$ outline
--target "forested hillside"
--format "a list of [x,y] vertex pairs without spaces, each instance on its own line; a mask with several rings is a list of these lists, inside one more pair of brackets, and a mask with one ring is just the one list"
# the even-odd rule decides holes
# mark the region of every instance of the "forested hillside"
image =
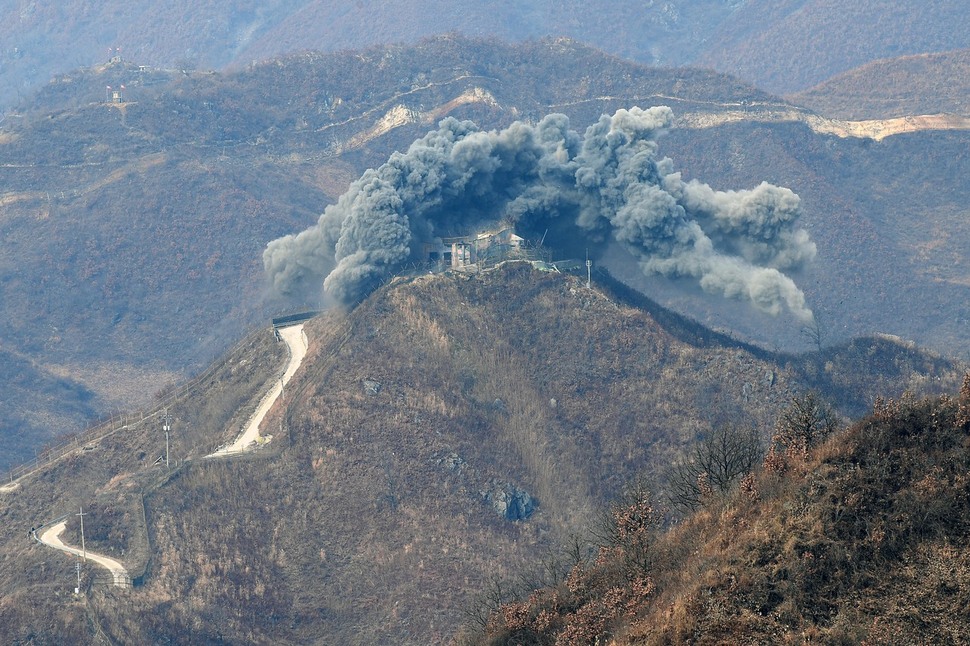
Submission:
[[914,55],[876,61],[845,72],[804,91],[790,96],[791,100],[828,116],[850,119],[866,119],[900,117],[924,114],[950,113],[960,115],[970,115],[970,50],[965,49],[942,53]]
[[[17,399],[12,413],[30,424],[17,432],[40,439],[74,429],[69,411],[131,409],[167,383],[199,368],[253,324],[292,304],[264,300],[260,255],[267,241],[305,228],[367,168],[384,163],[392,150],[402,150],[445,117],[470,118],[485,130],[562,111],[579,131],[620,107],[671,105],[677,126],[658,145],[687,179],[699,179],[721,189],[753,188],[766,179],[802,195],[803,222],[820,249],[816,260],[797,281],[821,316],[826,343],[874,332],[892,333],[949,353],[964,348],[967,272],[964,266],[967,158],[966,133],[924,131],[873,141],[818,134],[793,119],[805,113],[729,77],[697,70],[657,70],[618,60],[565,40],[514,46],[447,36],[408,47],[289,57],[226,74],[150,71],[122,62],[57,78],[38,94],[29,110],[7,116],[0,134],[4,253],[0,259],[0,306],[6,321],[0,341],[42,369],[63,376],[93,394],[80,409],[69,389],[39,402]],[[747,306],[714,300],[676,284],[630,272],[619,256],[611,269],[677,310],[772,348],[809,348],[796,321],[753,314]],[[16,406],[46,411],[69,426],[55,429],[39,425]],[[125,87],[121,103],[105,102],[105,86]],[[31,454],[26,443],[23,452],[4,455],[6,464]]]
[[511,644],[582,644],[605,640],[612,644],[715,643],[750,644],[770,643],[961,644],[970,638],[964,612],[970,596],[970,563],[967,558],[968,434],[970,427],[970,375],[957,398],[884,400],[878,403],[871,415],[834,435],[814,434],[810,418],[789,419],[782,423],[762,464],[724,493],[709,487],[696,511],[666,533],[660,528],[657,501],[641,490],[614,504],[604,517],[601,547],[595,559],[580,560],[562,573],[562,580],[501,607],[484,622],[484,630],[468,637],[468,643]]
[[[897,344],[871,339],[818,356],[775,356],[710,332],[614,284],[585,288],[585,278],[536,270],[528,263],[513,263],[479,275],[426,275],[395,279],[351,312],[325,314],[306,325],[310,353],[262,430],[274,439],[257,453],[224,460],[201,459],[231,436],[253,409],[261,391],[278,379],[280,352],[269,327],[248,336],[185,397],[172,403],[172,463],[165,468],[163,438],[155,422],[133,425],[40,470],[0,496],[0,547],[8,560],[0,575],[0,634],[4,641],[87,639],[99,630],[112,639],[185,644],[209,641],[260,643],[444,643],[477,607],[477,593],[508,578],[539,583],[555,546],[596,524],[597,510],[639,477],[660,493],[667,490],[668,467],[721,428],[747,428],[762,442],[798,393],[840,394],[839,412],[866,410],[884,384],[894,390],[954,388],[960,374],[951,363]],[[35,543],[28,529],[70,512],[65,543],[80,544],[76,508],[83,505],[90,549],[122,559],[138,585],[130,590],[106,587],[92,566],[84,569],[84,597],[68,596],[76,581],[72,560]]]
[[552,2],[545,0],[527,5],[501,0],[482,2],[382,2],[363,0],[350,5],[308,0],[174,2],[164,6],[142,1],[44,4],[7,1],[0,36],[5,44],[0,54],[0,108],[29,102],[32,91],[52,77],[120,56],[139,64],[172,69],[238,69],[249,64],[305,50],[336,51],[399,43],[413,44],[421,38],[449,33],[514,42],[545,37],[568,37],[640,63],[663,66],[698,65],[733,74],[776,93],[796,91],[873,60],[909,54],[938,52],[968,47],[966,6],[956,0],[919,4],[894,0],[868,0],[847,5],[825,0],[805,2],[762,0],[671,0],[663,2]]
[[[861,2],[843,3],[836,0],[755,0],[743,4],[708,37],[703,51],[690,63],[736,75],[772,92],[783,94],[806,89],[838,74],[872,61],[912,54],[941,52],[969,47],[967,26],[970,22],[967,7],[961,0],[942,0],[928,5],[894,0],[869,0]],[[865,96],[865,88],[859,88],[859,94]]]

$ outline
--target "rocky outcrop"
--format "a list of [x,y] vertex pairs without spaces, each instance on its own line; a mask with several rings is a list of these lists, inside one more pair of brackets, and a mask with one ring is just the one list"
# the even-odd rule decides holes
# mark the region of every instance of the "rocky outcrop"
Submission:
[[526,520],[533,514],[538,505],[538,501],[527,492],[514,484],[502,482],[494,482],[491,487],[480,492],[483,500],[508,521]]

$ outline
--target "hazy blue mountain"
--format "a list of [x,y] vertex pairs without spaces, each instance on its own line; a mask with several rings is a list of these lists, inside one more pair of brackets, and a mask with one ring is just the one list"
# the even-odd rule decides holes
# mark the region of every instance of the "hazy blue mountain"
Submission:
[[0,5],[7,18],[0,27],[0,107],[29,99],[31,89],[70,69],[102,63],[118,55],[136,63],[169,68],[236,68],[261,60],[303,50],[334,51],[418,40],[427,36],[452,32],[506,40],[566,36],[638,62],[668,66],[696,64],[736,75],[778,94],[808,88],[831,76],[879,58],[970,47],[968,8],[958,0],[916,4],[899,0],[868,0],[849,4],[826,0],[693,0],[592,2],[539,0],[528,3],[494,0],[479,3],[405,0],[392,3],[365,0],[343,3],[302,0],[176,2],[161,4],[139,0],[123,1],[42,3],[5,0]]

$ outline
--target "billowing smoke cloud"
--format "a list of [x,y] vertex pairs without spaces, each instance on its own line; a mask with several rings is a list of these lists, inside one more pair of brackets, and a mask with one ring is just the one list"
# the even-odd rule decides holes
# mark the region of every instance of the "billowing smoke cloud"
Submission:
[[480,132],[472,122],[446,119],[432,132],[412,144],[406,153],[395,153],[379,168],[366,171],[335,204],[328,207],[317,224],[303,232],[271,241],[263,255],[265,269],[276,290],[286,295],[322,288],[343,302],[354,303],[410,261],[420,260],[421,244],[440,236],[476,233],[477,228],[503,220],[531,230],[555,224],[579,238],[616,239],[634,254],[645,273],[694,278],[708,292],[750,301],[757,309],[777,315],[785,307],[802,320],[812,319],[803,294],[784,270],[796,268],[813,258],[817,250],[804,229],[796,228],[801,202],[791,190],[764,183],[752,190],[722,192],[696,181],[683,181],[669,159],[657,156],[657,137],[672,121],[669,107],[634,108],[603,116],[581,136],[570,128],[565,115],[551,114],[534,126],[518,122],[501,131]]

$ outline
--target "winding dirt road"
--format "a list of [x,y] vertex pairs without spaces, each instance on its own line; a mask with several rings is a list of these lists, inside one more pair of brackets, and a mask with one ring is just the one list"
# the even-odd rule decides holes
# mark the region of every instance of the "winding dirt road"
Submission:
[[280,336],[289,348],[290,359],[282,376],[262,399],[259,406],[247,423],[242,433],[230,444],[220,448],[205,457],[207,458],[224,457],[255,449],[260,439],[259,427],[266,415],[283,392],[285,386],[301,365],[308,347],[306,336],[303,330],[303,323],[277,329]]
[[[130,586],[131,582],[127,570],[120,562],[105,556],[86,550],[86,559],[94,562],[109,570],[113,578],[113,585],[120,587]],[[66,527],[66,519],[47,528],[38,538],[40,542],[53,548],[83,558],[84,554],[81,549],[63,543],[60,538]]]
[[[303,323],[278,329],[279,335],[289,348],[290,359],[283,374],[261,401],[259,406],[248,422],[243,432],[230,444],[205,457],[225,457],[251,450],[257,445],[259,438],[259,426],[275,402],[283,393],[283,389],[301,365],[308,347],[307,339],[303,329]],[[64,544],[59,537],[65,530],[67,520],[49,526],[39,536],[35,535],[40,542],[52,548],[77,556],[85,556],[84,552],[79,548]],[[111,558],[86,550],[87,559],[107,569],[112,574],[114,586],[126,587],[131,585],[130,577],[125,567],[119,562]],[[11,490],[16,487],[16,483],[4,486],[4,490]]]

